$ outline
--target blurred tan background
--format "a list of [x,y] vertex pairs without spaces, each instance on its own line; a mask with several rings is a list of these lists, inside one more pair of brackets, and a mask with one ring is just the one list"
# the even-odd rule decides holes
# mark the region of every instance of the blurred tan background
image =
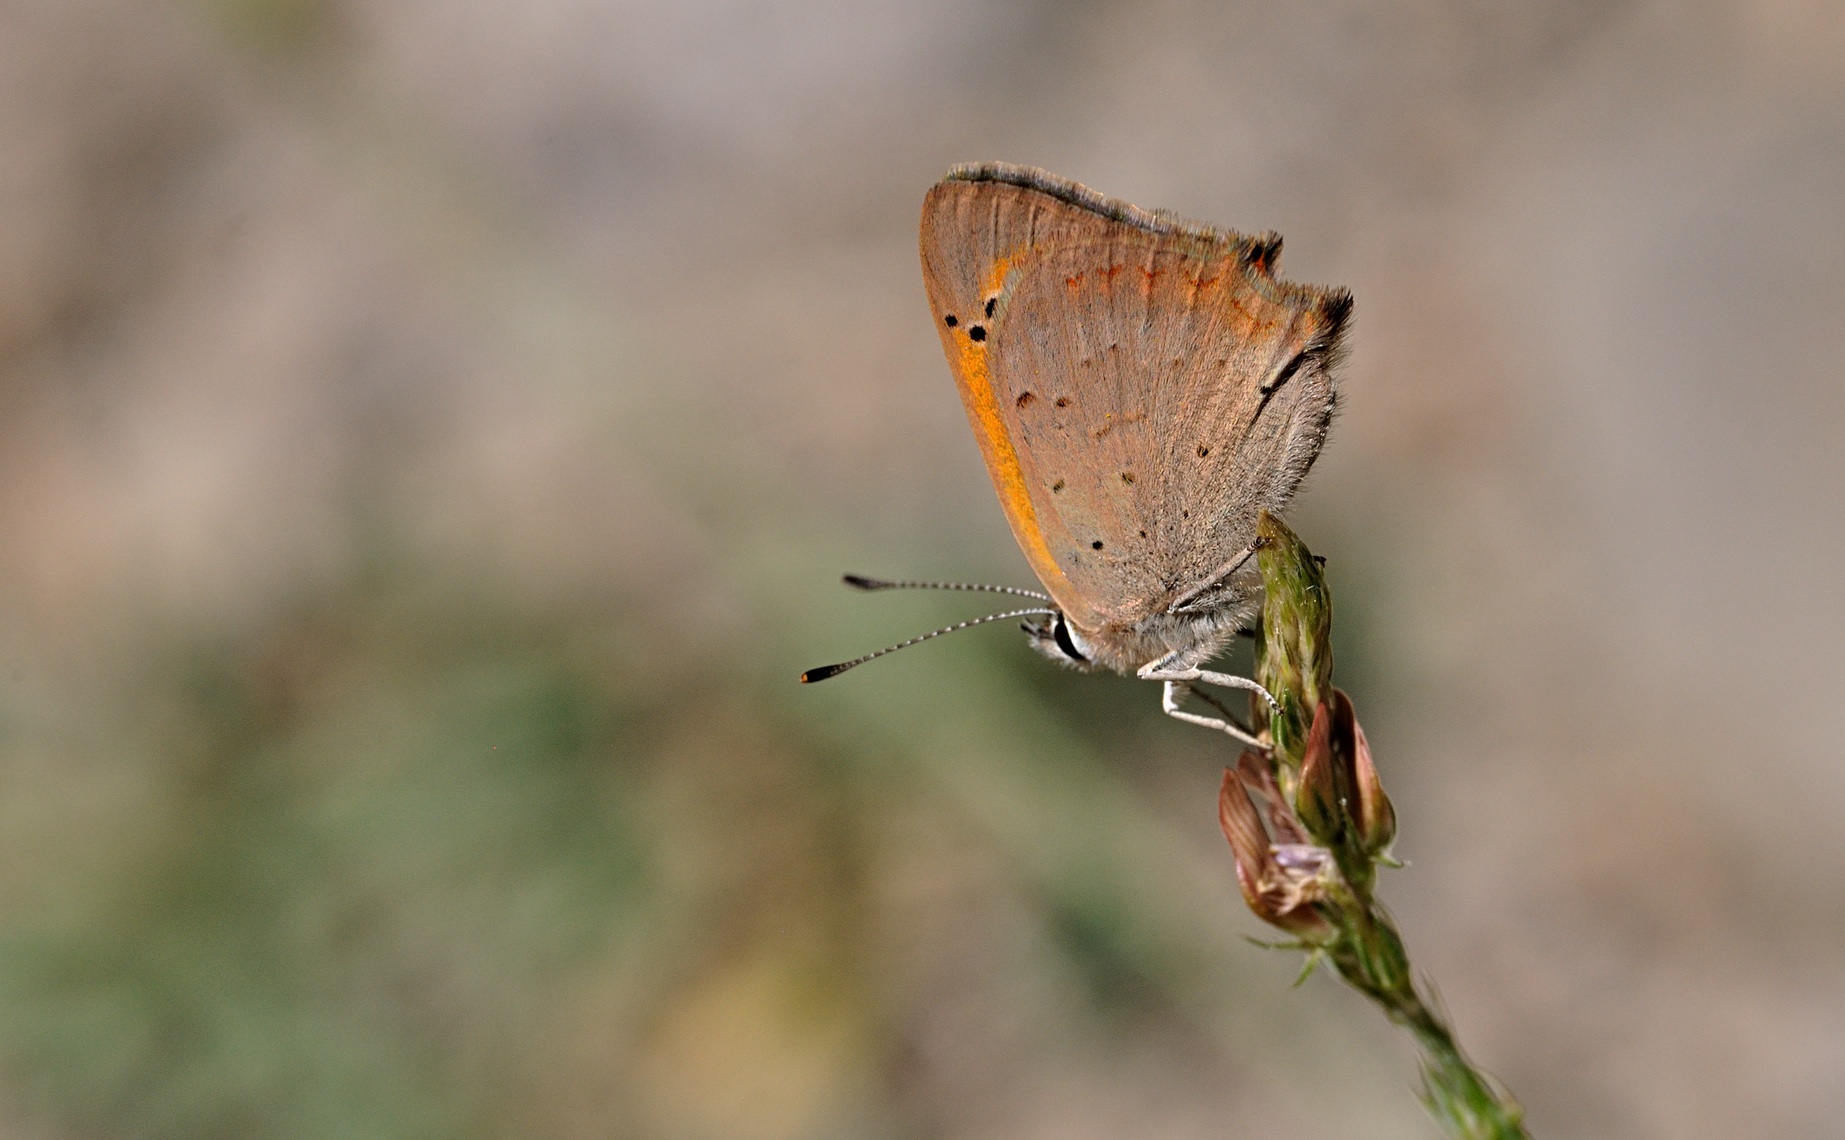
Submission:
[[1292,521],[1331,565],[1340,660],[1404,822],[1388,898],[1477,1058],[1521,1095],[1539,1137],[1832,1137],[1845,1113],[1845,494],[1845,10],[1823,0],[1358,4],[364,0],[14,0],[0,5],[0,1135],[7,1137],[635,1137],[644,1139],[1434,1137],[1411,1093],[1414,1055],[1368,1008],[1323,977],[1290,991],[1296,958],[1254,948],[1213,811],[1222,744],[1159,716],[1150,686],[1056,671],[1002,627],[934,643],[814,689],[796,673],[982,610],[976,598],[848,596],[839,571],[1031,583],[987,484],[922,301],[914,237],[922,191],[957,160],[1037,163],[1138,203],[1286,237],[1289,277],[1352,287],[1358,311],[1341,421]]

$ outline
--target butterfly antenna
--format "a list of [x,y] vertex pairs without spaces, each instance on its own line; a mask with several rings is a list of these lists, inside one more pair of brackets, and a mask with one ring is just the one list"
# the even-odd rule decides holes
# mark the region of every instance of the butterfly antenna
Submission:
[[1051,615],[1057,611],[1041,608],[1032,608],[993,614],[960,622],[902,642],[846,662],[820,667],[806,671],[800,677],[801,683],[814,683],[831,677],[869,661],[907,647],[950,633],[991,622],[1031,615]]
[[843,576],[844,583],[859,590],[872,591],[894,589],[926,589],[998,593],[1031,598],[1047,602],[1053,601],[1048,595],[1037,591],[1012,587],[979,584],[909,581],[894,581],[869,578],[857,575],[848,574]]

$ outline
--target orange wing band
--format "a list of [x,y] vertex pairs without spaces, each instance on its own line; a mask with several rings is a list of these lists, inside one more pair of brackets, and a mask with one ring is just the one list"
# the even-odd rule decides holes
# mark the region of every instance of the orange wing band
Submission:
[[[1075,591],[1050,550],[1039,525],[1017,452],[1005,424],[992,386],[985,345],[958,338],[958,366],[956,370],[962,383],[969,416],[1002,506],[1022,550],[1040,580],[1068,614]],[[1072,615],[1081,624],[1090,616],[1081,610]]]

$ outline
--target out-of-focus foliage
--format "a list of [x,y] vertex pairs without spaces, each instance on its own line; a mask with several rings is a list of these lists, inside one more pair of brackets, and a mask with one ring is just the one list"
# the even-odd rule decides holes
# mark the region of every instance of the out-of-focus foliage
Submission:
[[1409,867],[1379,883],[1477,1059],[1519,1091],[1535,1135],[1823,1137],[1841,1113],[1845,784],[1837,775],[1845,342],[1845,26],[1827,4],[1576,5],[794,4],[448,0],[33,0],[0,7],[0,1137],[264,1137],[1425,1136],[1410,1055],[1355,1000],[1256,950],[1214,812],[1223,743],[1159,716],[1151,686],[1055,671],[1002,628],[957,635],[810,688],[797,673],[977,612],[964,597],[851,596],[840,571],[1028,583],[976,456],[923,305],[913,242],[921,192],[954,161],[1035,162],[1137,202],[1288,238],[1287,275],[1352,287],[1359,306],[1340,422],[1291,523],[1330,566],[1339,661],[1394,799]]

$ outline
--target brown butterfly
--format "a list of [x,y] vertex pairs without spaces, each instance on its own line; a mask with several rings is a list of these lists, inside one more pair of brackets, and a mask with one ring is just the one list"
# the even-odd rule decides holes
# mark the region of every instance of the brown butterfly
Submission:
[[[1025,617],[1033,645],[1049,657],[1080,669],[1107,668],[1164,683],[1167,713],[1249,739],[1235,722],[1191,714],[1178,707],[1193,681],[1263,691],[1251,680],[1202,670],[1256,611],[1261,589],[1253,558],[1257,513],[1283,509],[1323,446],[1335,401],[1333,375],[1352,302],[1347,292],[1285,283],[1273,275],[1282,240],[1274,234],[1253,238],[1130,205],[1036,168],[991,162],[957,167],[926,195],[921,224],[922,268],[931,310],[972,427],[1015,538],[1048,594],[1006,588],[846,579],[859,588],[928,587],[992,590],[1040,599],[1044,607],[990,615],[903,644],[1000,618]],[[814,682],[892,650],[803,674]]]

